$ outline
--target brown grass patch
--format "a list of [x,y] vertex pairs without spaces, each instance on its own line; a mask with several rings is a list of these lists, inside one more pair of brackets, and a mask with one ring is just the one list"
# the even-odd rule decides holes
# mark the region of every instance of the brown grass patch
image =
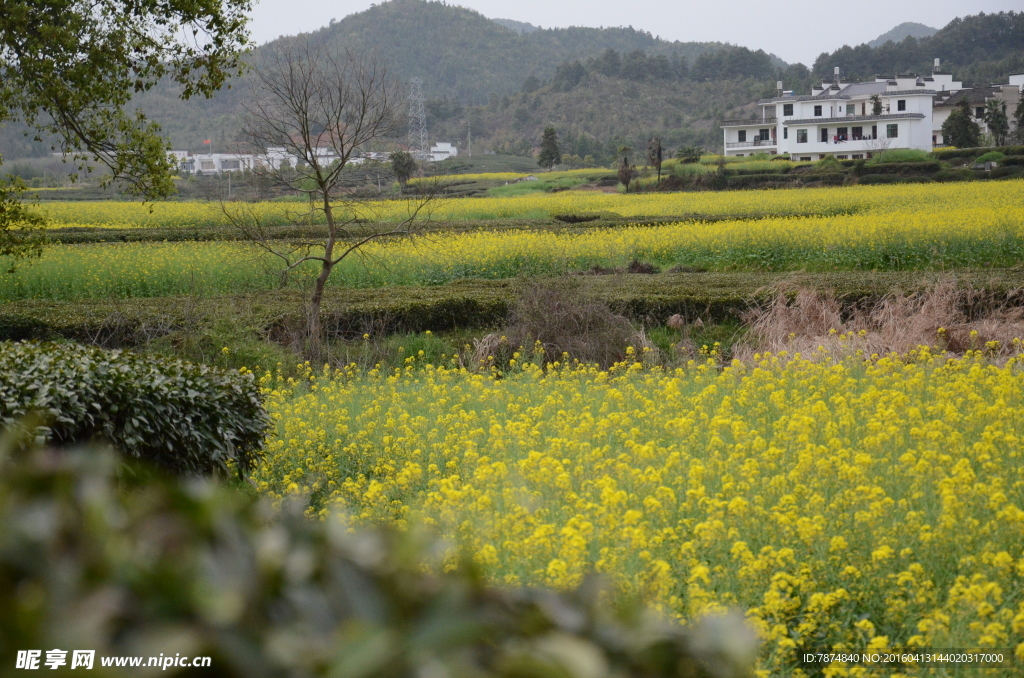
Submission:
[[780,290],[771,305],[750,311],[744,318],[751,328],[744,339],[734,347],[734,356],[747,361],[760,352],[801,352],[805,357],[820,352],[835,358],[861,353],[865,355],[905,354],[925,345],[957,356],[971,350],[981,350],[993,356],[1008,356],[1022,352],[1020,339],[1024,337],[1024,296],[1018,291],[998,295],[948,281],[922,291],[909,293],[893,292],[878,300],[846,307],[830,293],[820,293],[810,289]]
[[611,311],[607,304],[584,297],[578,282],[569,277],[530,283],[520,291],[508,325],[503,331],[490,334],[476,342],[471,360],[473,367],[506,364],[516,350],[522,349],[526,354],[523,358],[542,360],[547,363],[563,360],[566,356],[584,363],[597,364],[604,368],[628,358],[627,349],[631,345],[640,356],[658,356],[657,350],[642,331],[634,328],[627,318]]

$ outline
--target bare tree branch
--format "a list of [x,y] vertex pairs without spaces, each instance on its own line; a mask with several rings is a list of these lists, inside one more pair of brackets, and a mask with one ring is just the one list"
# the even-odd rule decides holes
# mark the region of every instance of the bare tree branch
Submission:
[[342,187],[343,170],[368,144],[388,137],[396,128],[402,103],[401,91],[384,63],[370,55],[331,51],[322,44],[300,36],[268,51],[253,68],[253,87],[245,105],[244,135],[261,164],[256,170],[278,186],[306,195],[309,209],[297,217],[324,225],[323,239],[282,242],[266,224],[256,206],[222,204],[223,211],[244,237],[281,261],[281,286],[286,285],[289,273],[310,262],[320,264],[310,300],[307,327],[308,352],[318,358],[321,336],[320,309],[325,287],[334,267],[372,242],[412,235],[421,214],[427,213],[437,191],[423,190],[402,222],[385,223],[374,211],[374,204],[356,198]]

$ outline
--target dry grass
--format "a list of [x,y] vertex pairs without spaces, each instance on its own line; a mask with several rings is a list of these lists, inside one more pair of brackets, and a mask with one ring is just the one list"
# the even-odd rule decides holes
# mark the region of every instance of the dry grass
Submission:
[[1024,295],[1017,291],[998,296],[947,280],[921,292],[906,293],[894,292],[877,301],[846,308],[831,294],[806,289],[780,290],[772,305],[750,311],[744,319],[750,329],[743,341],[734,348],[734,357],[748,361],[757,352],[799,352],[806,356],[819,352],[837,358],[861,352],[865,355],[905,354],[921,346],[930,346],[957,356],[971,350],[981,350],[994,356],[1006,356],[1021,353],[1021,340],[1024,336]]
[[628,357],[627,349],[632,346],[640,356],[656,357],[659,353],[641,329],[637,330],[624,316],[613,313],[605,303],[585,298],[578,282],[569,277],[529,283],[521,289],[512,312],[509,325],[501,332],[489,334],[476,342],[470,364],[476,366],[488,366],[507,363],[515,351],[521,348],[547,363],[564,360],[565,356],[584,363],[597,364],[605,368]]

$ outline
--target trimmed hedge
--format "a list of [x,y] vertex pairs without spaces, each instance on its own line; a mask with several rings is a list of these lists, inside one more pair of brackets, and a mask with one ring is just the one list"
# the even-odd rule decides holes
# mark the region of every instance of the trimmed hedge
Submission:
[[928,183],[932,181],[933,177],[921,176],[904,176],[896,174],[867,174],[858,179],[858,184],[868,185],[910,183]]
[[1014,155],[1012,156],[1007,156],[998,162],[1000,166],[1024,166],[1024,155]]
[[942,164],[938,161],[933,160],[929,161],[907,162],[873,163],[866,163],[866,171],[868,171],[873,175],[893,174],[894,175],[918,175],[935,173],[942,169]]
[[39,443],[68,447],[96,440],[106,441],[126,454],[184,476],[226,472],[234,465],[241,474],[258,459],[270,419],[262,406],[261,394],[251,374],[242,374],[181,361],[71,344],[25,342],[0,342],[0,427],[31,436]]
[[939,149],[932,152],[934,158],[945,161],[974,159],[990,151],[996,151],[1008,155],[1024,155],[1024,146],[1008,146],[1004,147],[985,147],[958,149],[957,148]]
[[[486,678],[555,678],[611,676],[646,678],[739,678],[749,675],[758,648],[753,632],[736,617],[714,618],[685,627],[614,594],[592,578],[577,590],[561,593],[537,589],[491,588],[467,555],[451,572],[439,562],[442,546],[394,532],[350,532],[340,519],[311,521],[299,510],[276,511],[214,481],[175,482],[115,477],[113,458],[101,449],[70,453],[32,452],[12,461],[0,453],[0,631],[0,665],[13,669],[18,650],[42,649],[38,664],[46,675],[47,649],[67,650],[65,670],[70,669],[73,650],[95,650],[94,664],[84,675],[102,678],[131,674],[103,666],[106,657],[163,655],[167,662],[139,674],[271,678],[295,677],[396,678],[439,676]],[[210,657],[209,668],[181,668],[176,658]]]
[[1016,166],[1004,166],[1001,165],[996,167],[987,173],[991,179],[1015,178],[1024,175],[1024,167]]
[[969,169],[948,169],[939,172],[932,176],[933,180],[940,182],[947,182],[972,181],[986,178],[983,176],[979,176],[979,172]]
[[[244,323],[257,335],[278,338],[301,321],[306,295],[298,291],[278,291],[255,295],[194,300],[186,297],[147,298],[119,301],[97,300],[77,302],[26,301],[0,305],[0,339],[66,339],[117,346],[141,346],[156,338],[182,332],[195,332],[225,319]],[[608,303],[634,319],[659,323],[675,313],[715,320],[734,319],[753,304],[771,296],[770,288],[783,283],[831,290],[843,299],[877,298],[895,289],[918,289],[934,283],[943,274],[923,271],[842,271],[830,273],[740,272],[663,273],[658,275],[579,275],[584,294]],[[322,311],[322,324],[333,337],[356,339],[367,333],[374,334],[492,328],[505,324],[517,294],[518,281],[467,279],[440,286],[373,289],[328,288]],[[1024,270],[957,270],[957,278],[980,289],[1006,291],[1024,287]]]

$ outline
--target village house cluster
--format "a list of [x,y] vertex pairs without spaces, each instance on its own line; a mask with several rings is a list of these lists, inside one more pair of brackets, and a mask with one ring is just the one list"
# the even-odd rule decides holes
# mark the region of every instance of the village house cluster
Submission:
[[[299,160],[283,147],[270,147],[262,154],[242,153],[193,153],[189,151],[173,150],[168,152],[179,171],[185,174],[208,175],[240,171],[250,171],[260,168],[278,170],[284,167],[295,167]],[[438,162],[458,156],[458,148],[448,142],[438,142],[431,147],[428,161]],[[348,160],[348,165],[358,165],[368,161],[386,162],[390,160],[391,152],[364,152],[351,156]],[[320,148],[316,150],[318,157],[328,162],[332,161],[338,157],[334,149]]]
[[945,145],[941,129],[948,116],[965,98],[984,134],[988,132],[983,116],[987,102],[994,99],[1004,103],[1011,118],[1016,108],[1024,82],[1024,74],[1010,75],[1008,83],[982,88],[966,88],[950,74],[941,72],[940,61],[936,59],[933,73],[927,77],[910,74],[891,77],[877,76],[873,82],[843,82],[836,67],[834,80],[814,86],[810,95],[797,95],[778,84],[779,96],[758,101],[759,116],[751,119],[723,121],[724,155],[740,157],[754,153],[789,154],[791,158],[802,161],[819,160],[828,155],[841,159],[860,159],[885,149],[916,149],[928,151]]

